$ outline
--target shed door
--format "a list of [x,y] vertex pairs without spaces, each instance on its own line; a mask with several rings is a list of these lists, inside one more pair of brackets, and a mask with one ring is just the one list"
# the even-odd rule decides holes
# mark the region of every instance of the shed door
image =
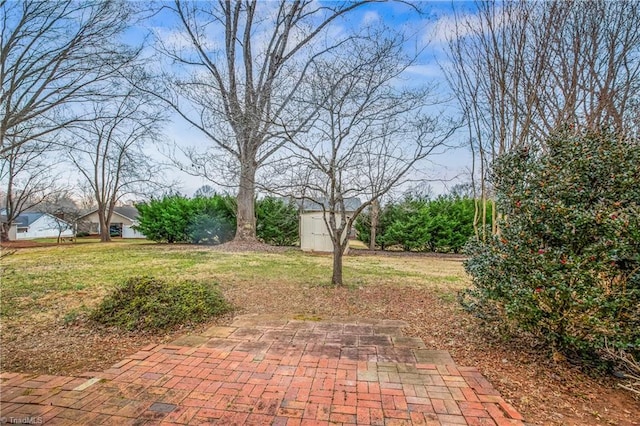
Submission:
[[329,233],[322,214],[318,216],[314,217],[314,250],[323,252],[332,251],[332,245]]

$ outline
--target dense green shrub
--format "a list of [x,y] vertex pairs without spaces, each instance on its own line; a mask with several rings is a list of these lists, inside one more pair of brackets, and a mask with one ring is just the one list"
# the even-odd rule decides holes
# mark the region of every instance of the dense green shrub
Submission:
[[191,223],[189,229],[190,242],[196,244],[207,244],[211,245],[220,244],[225,242],[231,240],[234,234],[234,228],[231,227],[231,223],[220,219],[218,216],[209,215],[200,213],[191,219]]
[[470,198],[460,198],[449,196],[442,196],[428,203],[421,211],[421,216],[423,220],[422,226],[424,227],[424,240],[420,242],[430,251],[443,251],[459,253],[468,240],[474,235],[473,222],[475,210],[475,201]]
[[[382,206],[378,215],[378,223],[376,229],[376,245],[383,250],[387,247],[385,236],[390,225],[396,220],[398,215],[403,213],[401,209],[401,204],[390,202]],[[367,210],[358,215],[354,224],[357,238],[368,246],[370,243],[370,233],[371,221],[370,214]]]
[[233,238],[235,230],[235,215],[233,199],[227,196],[217,195],[210,197],[198,197],[190,199],[180,195],[172,195],[158,199],[154,199],[147,203],[138,204],[139,218],[139,224],[133,228],[144,234],[148,239],[160,242],[217,244],[225,242]]
[[[150,240],[161,242],[175,243],[220,244],[230,240],[235,236],[236,220],[235,198],[223,195],[201,196],[190,199],[177,194],[137,205],[139,213],[139,224],[133,228],[143,233]],[[256,202],[257,224],[257,237],[269,245],[294,245],[298,242],[299,224],[298,212],[296,205],[273,197],[267,197]]]
[[194,215],[190,220],[189,230],[190,242],[197,244],[220,244],[229,241],[234,237],[236,225],[235,201],[232,197],[219,195],[214,195],[210,197],[196,197],[191,200]]
[[257,219],[256,232],[258,239],[268,244],[280,246],[293,246],[298,242],[299,236],[299,222],[298,209],[295,204],[273,197],[266,197],[256,202],[256,213]]
[[190,241],[189,229],[192,219],[195,215],[192,206],[191,200],[181,195],[166,196],[161,199],[153,199],[146,203],[136,204],[139,214],[138,218],[139,224],[133,228],[142,233],[149,239],[154,241],[171,243],[188,242]]
[[496,191],[498,210],[503,218],[499,222],[499,234],[485,244],[475,243],[469,246],[470,257],[465,266],[473,281],[473,288],[463,299],[464,305],[486,319],[495,320],[511,329],[525,330],[546,339],[554,349],[584,359],[593,358],[605,344],[640,356],[640,146],[637,140],[622,139],[610,134],[591,134],[579,135],[563,132],[548,139],[545,150],[529,149],[502,156],[495,164],[493,182]]
[[395,246],[401,246],[404,251],[425,251],[424,243],[426,230],[423,225],[424,219],[422,213],[425,206],[430,200],[408,196],[394,208],[390,209],[390,214],[389,223],[380,239],[383,244],[388,247]]
[[164,330],[178,325],[204,322],[212,317],[227,312],[231,306],[225,301],[220,292],[217,285],[199,282],[189,282],[169,283],[150,277],[133,277],[114,289],[90,315],[91,319],[102,324],[127,330],[148,331]]
[[[474,233],[473,224],[475,208],[473,199],[459,196],[448,195],[438,197],[432,200],[413,197],[409,196],[399,203],[388,203],[380,212],[376,238],[376,244],[382,248],[394,246],[399,246],[406,251],[452,252],[458,253]],[[370,217],[366,214],[358,218],[356,222],[356,228],[359,238],[368,245],[370,238]],[[491,213],[488,211],[489,223]]]

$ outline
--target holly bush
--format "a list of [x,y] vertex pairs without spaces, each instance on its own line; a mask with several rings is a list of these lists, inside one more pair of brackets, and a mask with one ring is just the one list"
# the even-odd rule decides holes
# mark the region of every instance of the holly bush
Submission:
[[598,360],[598,354],[605,345],[626,351],[638,358],[640,351],[640,141],[605,133],[576,134],[567,129],[554,135],[545,141],[544,148],[529,147],[503,156],[495,162],[492,177],[499,214],[499,233],[485,243],[475,241],[466,248],[471,257],[464,263],[474,285],[461,299],[463,305],[485,319],[497,321],[506,330],[524,330],[542,338],[555,350],[583,360]]

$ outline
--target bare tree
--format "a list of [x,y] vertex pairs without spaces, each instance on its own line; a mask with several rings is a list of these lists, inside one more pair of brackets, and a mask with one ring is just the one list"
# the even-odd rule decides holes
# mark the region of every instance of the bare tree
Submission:
[[[341,53],[314,64],[313,77],[306,92],[300,95],[300,101],[310,103],[317,113],[308,132],[291,135],[287,161],[277,174],[287,177],[287,184],[280,187],[290,187],[289,195],[313,201],[323,207],[325,221],[333,246],[333,265],[332,284],[343,285],[342,265],[350,231],[358,214],[404,180],[417,163],[440,147],[452,132],[451,128],[442,131],[436,118],[427,116],[424,109],[431,94],[427,88],[411,89],[400,87],[402,73],[411,62],[402,53],[403,38],[387,38],[375,33],[370,39],[346,44]],[[348,211],[348,200],[358,198],[362,202],[351,215]]]
[[62,235],[65,231],[70,230],[74,231],[74,238],[78,219],[82,216],[82,212],[74,200],[69,190],[63,190],[54,194],[39,206],[38,211],[52,215],[55,228],[58,232],[57,239],[57,243],[60,244]]
[[[469,145],[473,154],[472,177],[475,181],[477,171],[480,179],[480,194],[476,194],[476,211],[474,225],[477,235],[486,238],[486,215],[490,189],[487,185],[487,177],[490,166],[497,156],[525,143],[529,136],[536,87],[545,83],[546,73],[526,62],[532,53],[541,63],[547,57],[544,45],[534,46],[538,51],[530,53],[531,45],[527,43],[536,4],[522,0],[503,3],[477,1],[477,13],[470,15],[456,15],[455,30],[449,43],[449,66],[445,70],[451,88],[458,100],[467,123]],[[493,208],[493,233],[497,232],[497,211]],[[545,24],[536,23],[543,29]]]
[[370,240],[369,249],[375,251],[376,247],[377,229],[379,221],[380,205],[380,200],[376,198],[376,199],[371,202],[370,215],[370,237],[369,235]]
[[545,85],[537,85],[538,92],[536,96],[536,136],[543,136],[563,125],[571,125],[577,128],[599,129],[607,127],[618,132],[629,132],[636,111],[632,111],[633,100],[638,98],[640,87],[640,4],[635,1],[596,1],[585,3],[557,1],[542,5],[539,14],[550,31],[540,34],[540,26],[532,25],[530,30],[537,45],[546,45],[549,51],[544,70],[550,76]]
[[75,126],[73,134],[76,140],[73,149],[68,150],[68,156],[82,176],[96,203],[102,242],[110,241],[110,224],[114,209],[120,199],[125,195],[147,193],[158,186],[158,180],[163,177],[158,165],[154,164],[144,151],[145,145],[157,139],[161,116],[159,112],[147,107],[147,99],[131,89],[125,96],[93,105],[93,113],[96,118],[91,122]]
[[[455,26],[448,48],[449,62],[445,69],[451,88],[457,99],[467,123],[469,144],[474,158],[472,177],[481,179],[475,224],[477,236],[484,238],[487,201],[491,196],[487,178],[491,165],[497,156],[523,145],[542,142],[553,130],[569,124],[577,130],[607,127],[628,132],[637,122],[638,111],[634,108],[640,83],[640,5],[632,1],[566,2],[562,1],[534,2],[520,0],[512,2],[477,1],[475,13],[456,13]],[[498,210],[493,208],[493,233],[497,232]]]
[[55,189],[45,161],[58,155],[63,138],[60,133],[71,124],[90,120],[81,104],[90,100],[104,99],[113,93],[108,82],[134,59],[139,51],[124,48],[117,39],[127,26],[131,10],[129,3],[115,0],[92,0],[79,2],[74,0],[54,1],[47,2],[28,0],[17,2],[0,0],[0,79],[2,83],[0,94],[0,155],[6,192],[6,221],[2,225],[2,237],[6,238],[10,221],[26,209],[36,205]]
[[105,84],[109,78],[118,73],[137,52],[128,51],[118,44],[118,38],[129,22],[131,8],[127,2],[114,0],[62,1],[38,1],[28,0],[16,2],[1,0],[0,5],[0,78],[2,85],[0,96],[0,154],[4,155],[8,151],[32,140],[41,140],[76,121],[88,119],[76,105],[88,98],[104,97],[108,92]]
[[50,171],[55,168],[55,160],[50,154],[46,155],[50,150],[50,143],[35,141],[31,140],[29,143],[12,145],[2,156],[0,163],[0,182],[2,182],[3,198],[2,206],[4,211],[2,216],[0,240],[5,241],[9,240],[9,230],[12,223],[20,214],[39,205],[54,196],[63,189],[55,183],[58,176]]
[[194,198],[199,197],[212,197],[216,195],[216,190],[212,187],[209,185],[203,185],[196,190],[193,195]]
[[231,160],[237,188],[237,229],[235,239],[239,241],[255,241],[255,206],[256,172],[287,140],[284,130],[285,125],[289,136],[294,136],[304,128],[311,116],[311,112],[292,108],[293,100],[309,73],[313,61],[329,52],[350,37],[337,34],[326,35],[332,23],[341,17],[369,2],[365,1],[317,3],[311,0],[295,1],[262,2],[247,0],[208,2],[189,2],[176,0],[172,10],[180,23],[181,38],[177,44],[166,40],[160,43],[160,50],[182,69],[164,77],[169,84],[169,91],[153,90],[185,120],[204,134],[216,149],[216,153],[209,150],[202,156],[191,151],[190,160],[195,167],[192,171],[205,176],[216,183],[221,183],[211,171],[210,162],[222,158]]

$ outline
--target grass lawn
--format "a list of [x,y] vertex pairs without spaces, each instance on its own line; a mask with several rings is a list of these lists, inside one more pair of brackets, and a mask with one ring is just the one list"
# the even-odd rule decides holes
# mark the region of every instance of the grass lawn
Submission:
[[[166,280],[193,280],[219,283],[225,296],[236,308],[235,313],[276,313],[291,317],[317,319],[354,316],[406,320],[410,325],[405,334],[420,336],[430,348],[449,350],[460,365],[477,366],[494,384],[529,420],[563,424],[603,424],[612,419],[618,424],[630,424],[632,400],[606,381],[591,379],[570,366],[550,364],[546,357],[529,350],[520,343],[494,340],[482,332],[477,321],[458,307],[455,298],[457,292],[469,285],[460,257],[413,255],[354,254],[346,257],[344,275],[347,287],[337,289],[328,285],[331,277],[331,257],[324,255],[309,255],[293,249],[273,253],[227,252],[204,247],[160,245],[140,240],[120,240],[110,244],[89,242],[20,249],[3,258],[0,305],[2,356],[2,370],[65,374],[104,369],[148,343],[169,341],[190,329],[176,330],[166,335],[142,335],[101,329],[84,320],[88,311],[98,304],[111,287],[134,275],[149,275]],[[232,314],[202,326],[230,323]],[[608,407],[616,408],[615,413],[603,413]]]
[[[313,288],[325,286],[330,282],[331,257],[321,255],[306,255],[296,250],[279,253],[227,253],[198,247],[158,245],[138,240],[127,242],[121,241],[112,244],[86,243],[24,249],[3,259],[2,299],[0,303],[0,314],[5,324],[28,322],[35,318],[59,322],[71,313],[90,308],[114,285],[134,275],[149,275],[169,280],[193,280],[218,282],[229,290],[252,287],[257,282],[268,291],[307,291]],[[439,293],[451,295],[467,285],[467,279],[459,261],[436,257],[414,257],[352,256],[345,259],[344,281],[351,287],[390,285],[409,285],[429,288]]]

